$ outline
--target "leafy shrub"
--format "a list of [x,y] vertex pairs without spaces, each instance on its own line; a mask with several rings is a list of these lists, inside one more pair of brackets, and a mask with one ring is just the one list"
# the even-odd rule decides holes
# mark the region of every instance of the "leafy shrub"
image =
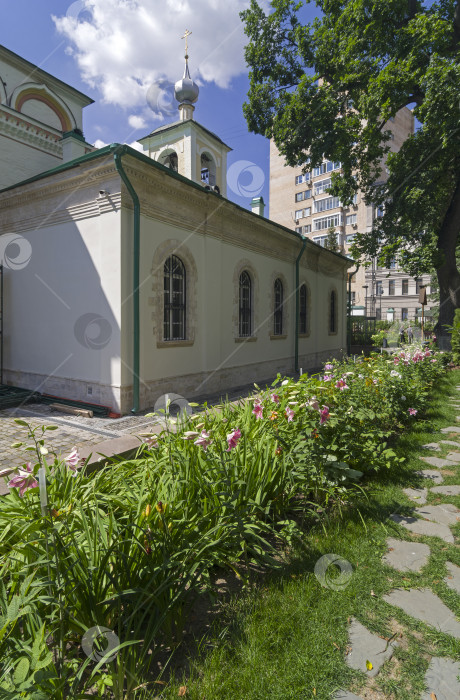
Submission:
[[456,365],[460,364],[460,309],[455,309],[453,325],[449,329],[451,333],[451,341],[452,357],[453,361]]
[[[389,437],[425,408],[432,384],[443,374],[443,355],[413,346],[392,356],[375,354],[370,357],[326,364],[323,374],[292,380],[278,377],[271,388],[236,403],[224,403],[175,424],[166,415],[162,434],[148,436],[136,458],[88,474],[74,452],[62,461],[46,453],[45,434],[54,426],[32,429],[19,419],[18,424],[28,429],[28,441],[16,445],[37,458],[12,477],[10,493],[0,500],[0,564],[4,586],[0,591],[0,698],[23,697],[36,700],[92,697],[124,699],[136,697],[138,687],[152,678],[154,656],[160,644],[179,644],[188,605],[193,596],[210,589],[215,566],[235,568],[240,560],[279,566],[279,557],[274,558],[276,541],[293,542],[299,535],[297,523],[310,513],[327,512],[326,508],[348,499],[365,473],[397,464],[397,457],[388,444]],[[92,627],[112,629],[120,642],[114,658],[102,651],[98,663],[84,655],[81,648],[82,636]],[[46,479],[47,503],[40,499],[38,480],[44,486]]]

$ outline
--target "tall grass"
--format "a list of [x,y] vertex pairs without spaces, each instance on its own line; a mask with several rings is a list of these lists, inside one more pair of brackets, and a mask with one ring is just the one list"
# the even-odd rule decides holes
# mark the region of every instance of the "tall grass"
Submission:
[[[135,459],[107,466],[92,474],[83,468],[76,470],[46,454],[46,427],[40,433],[26,425],[29,441],[19,446],[35,456],[34,473],[43,465],[46,472],[48,506],[40,505],[39,488],[29,488],[21,498],[15,487],[0,502],[0,562],[3,584],[0,593],[0,698],[81,698],[90,697],[130,699],[148,691],[155,679],[154,664],[158,647],[179,645],[190,600],[208,589],[215,567],[237,567],[239,562],[280,566],[277,547],[292,536],[299,519],[344,502],[366,471],[382,468],[397,460],[386,442],[390,434],[415,418],[408,411],[422,411],[430,386],[443,371],[446,355],[420,354],[396,359],[376,356],[365,362],[334,363],[324,376],[302,377],[297,381],[277,379],[272,388],[236,405],[225,403],[215,410],[206,409],[178,426],[176,432],[165,430],[152,448],[142,444]],[[118,646],[99,650],[96,658],[89,658],[82,648],[82,639],[92,628],[111,630]]]

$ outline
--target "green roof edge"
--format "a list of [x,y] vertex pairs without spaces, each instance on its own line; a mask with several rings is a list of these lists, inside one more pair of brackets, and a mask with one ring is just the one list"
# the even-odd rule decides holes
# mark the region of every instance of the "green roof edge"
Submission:
[[268,218],[255,213],[211,190],[206,190],[199,184],[161,164],[126,144],[112,143],[94,151],[62,164],[54,168],[0,190],[0,194],[10,191],[21,186],[35,182],[63,171],[78,167],[80,165],[116,152],[122,152],[133,157],[150,166],[161,170],[170,176],[198,190],[222,199],[251,217],[256,217],[301,240],[312,246],[316,249],[320,248],[325,253],[336,256],[340,259],[348,262],[349,266],[356,264],[354,260],[337,252],[328,250],[318,245],[309,239],[294,231]]

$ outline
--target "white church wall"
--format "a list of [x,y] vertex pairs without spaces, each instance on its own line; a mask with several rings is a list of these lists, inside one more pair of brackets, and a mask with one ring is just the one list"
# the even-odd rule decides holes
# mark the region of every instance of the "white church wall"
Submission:
[[[271,249],[271,236],[284,237],[270,223],[259,221],[266,234],[264,245],[263,230],[256,230],[257,220],[243,212],[224,209],[233,206],[214,199],[216,206],[222,208],[213,218],[215,227],[211,234],[203,231],[199,223],[194,225],[195,208],[191,203],[193,193],[183,190],[183,197],[175,197],[173,190],[176,184],[173,180],[166,195],[158,188],[148,188],[156,195],[149,199],[150,208],[160,205],[164,213],[168,197],[176,219],[180,219],[180,207],[189,206],[189,216],[180,224],[173,224],[145,214],[141,215],[140,321],[140,408],[152,406],[161,394],[174,392],[190,398],[274,377],[278,372],[285,374],[294,372],[295,324],[295,260],[301,248],[300,240],[288,236]],[[300,279],[307,279],[311,293],[311,316],[309,337],[299,339],[299,364],[304,369],[318,368],[320,364],[346,350],[346,291],[343,261],[332,258],[331,254],[315,247],[313,253],[306,251]],[[163,269],[165,260],[171,253],[180,257],[187,270],[187,336],[185,341],[163,341]],[[132,269],[132,211],[123,211],[122,221],[127,230],[122,232],[123,293],[129,302],[123,305],[122,375],[123,379],[122,412],[129,411],[132,403],[132,321],[131,317]],[[247,339],[238,338],[238,279],[242,269],[248,269],[253,281],[254,337]],[[283,335],[279,337],[273,335],[273,284],[277,276],[283,280],[285,302]],[[328,333],[330,291],[334,288],[337,294],[337,333]],[[201,221],[211,219],[209,212],[201,212]],[[238,243],[234,234],[238,225]],[[159,174],[151,172],[154,180]],[[217,235],[220,226],[222,235]]]
[[24,219],[8,226],[10,233],[6,233],[0,217],[0,245],[5,262],[4,275],[4,381],[10,384],[66,398],[92,402],[112,407],[120,405],[121,367],[120,357],[121,297],[120,256],[120,212],[115,210],[100,216],[63,221],[49,226],[44,225],[47,217],[41,218],[41,228],[28,228]]
[[55,156],[40,149],[17,141],[0,134],[0,151],[1,155],[0,172],[0,190],[22,180],[26,179],[33,174],[45,171],[53,168],[61,164],[62,158],[57,155]]
[[[124,168],[141,200],[140,309],[140,407],[152,407],[159,395],[173,391],[189,398],[275,377],[276,373],[294,372],[295,323],[295,263],[302,241],[277,226],[133,156],[123,158]],[[133,204],[115,169],[112,154],[0,194],[0,247],[5,260],[5,380],[12,384],[63,397],[107,405],[117,412],[130,412],[133,398]],[[344,260],[308,243],[299,273],[312,289],[310,335],[299,342],[299,365],[304,369],[316,367],[345,347],[345,307]],[[183,260],[187,271],[187,332],[185,341],[163,341],[163,269],[165,258],[174,252]],[[238,281],[241,270],[247,269],[253,278],[254,339],[238,338]],[[285,323],[282,337],[273,337],[273,283],[278,275],[284,281]],[[332,284],[338,293],[338,334],[327,334],[327,297]],[[9,234],[18,235],[27,257],[18,265],[18,249],[4,247]]]

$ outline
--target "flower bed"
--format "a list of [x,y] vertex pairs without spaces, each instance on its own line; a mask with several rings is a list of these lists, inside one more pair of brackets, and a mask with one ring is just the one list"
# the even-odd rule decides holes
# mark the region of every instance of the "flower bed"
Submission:
[[[304,517],[346,501],[366,473],[384,468],[398,460],[387,439],[422,414],[432,385],[445,370],[447,355],[413,347],[393,355],[376,355],[353,362],[327,364],[321,376],[301,377],[299,381],[279,378],[271,387],[236,405],[227,403],[192,416],[186,423],[147,438],[136,459],[105,467],[96,473],[86,474],[75,451],[61,462],[46,453],[45,434],[52,426],[29,432],[29,442],[16,444],[37,458],[10,477],[11,493],[0,500],[0,560],[4,585],[0,589],[0,657],[2,661],[1,688],[28,698],[77,698],[95,687],[99,697],[136,697],[134,689],[147,680],[158,643],[174,644],[180,640],[186,605],[192,594],[206,590],[214,566],[235,568],[239,560],[280,565],[273,557],[276,540],[290,541]],[[95,637],[98,631],[111,643],[105,657]]]

